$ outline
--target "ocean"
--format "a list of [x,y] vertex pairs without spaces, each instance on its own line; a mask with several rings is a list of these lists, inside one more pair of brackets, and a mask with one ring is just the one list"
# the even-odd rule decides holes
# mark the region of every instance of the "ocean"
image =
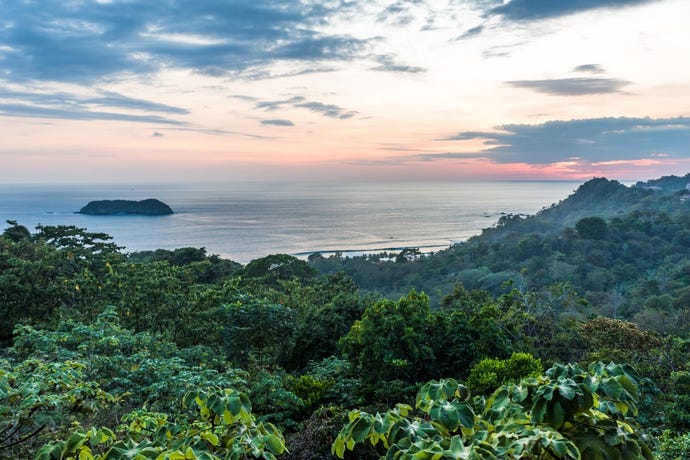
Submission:
[[[0,184],[0,222],[15,220],[32,230],[38,225],[73,225],[95,232],[106,232],[127,252],[161,248],[204,247],[208,252],[243,263],[271,254],[284,253],[304,257],[317,251],[326,255],[339,251],[347,255],[386,251],[398,251],[406,247],[417,247],[423,252],[437,251],[468,238],[495,224],[503,213],[532,214],[565,198],[579,186],[581,182],[537,181],[511,181],[505,182],[396,182],[358,183],[298,183],[104,184],[76,185]],[[91,216],[75,213],[91,200],[116,199],[140,200],[155,197],[171,206],[175,214],[164,216]]]

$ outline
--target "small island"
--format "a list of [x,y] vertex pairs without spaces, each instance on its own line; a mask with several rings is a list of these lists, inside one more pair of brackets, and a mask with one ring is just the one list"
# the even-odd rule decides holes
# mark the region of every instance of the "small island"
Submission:
[[106,215],[125,214],[148,215],[165,215],[174,213],[170,206],[156,199],[146,199],[141,201],[125,200],[107,200],[91,201],[77,213],[91,215]]

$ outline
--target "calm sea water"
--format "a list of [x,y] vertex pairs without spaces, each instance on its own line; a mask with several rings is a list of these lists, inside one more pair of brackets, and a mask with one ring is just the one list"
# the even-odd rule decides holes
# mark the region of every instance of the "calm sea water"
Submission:
[[[532,214],[565,198],[579,186],[579,182],[474,182],[394,183],[379,183],[300,184],[272,183],[117,185],[0,185],[0,223],[11,218],[32,229],[37,225],[72,225],[112,235],[117,244],[125,247],[125,252],[160,248],[171,249],[188,246],[205,247],[209,254],[218,254],[242,263],[273,253],[285,253],[302,256],[317,251],[328,253],[339,251],[353,254],[418,246],[423,251],[438,250],[465,239],[494,224],[502,213]],[[141,199],[158,198],[171,206],[176,213],[168,216],[89,216],[74,213],[90,201],[105,199]]]

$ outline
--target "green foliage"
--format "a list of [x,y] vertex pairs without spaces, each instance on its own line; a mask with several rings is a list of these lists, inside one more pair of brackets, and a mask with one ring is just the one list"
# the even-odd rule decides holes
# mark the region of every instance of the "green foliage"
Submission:
[[346,407],[355,407],[361,404],[362,400],[358,397],[361,393],[361,380],[356,378],[352,371],[350,361],[333,356],[331,356],[318,362],[311,362],[305,371],[312,375],[319,381],[325,381],[330,383],[322,397],[324,404],[328,404]]
[[303,401],[304,408],[307,412],[317,405],[324,397],[328,391],[335,383],[332,379],[321,379],[309,374],[305,374],[298,377],[286,376],[286,385],[289,390]]
[[513,353],[510,358],[506,362],[506,383],[517,383],[524,378],[529,377],[538,377],[543,371],[543,367],[540,359],[536,359],[530,353]]
[[306,262],[295,257],[284,254],[274,254],[262,258],[256,259],[247,264],[241,274],[245,283],[249,285],[260,283],[266,286],[278,287],[280,281],[287,281],[295,279],[301,282],[306,282],[313,279],[316,275],[316,271]]
[[320,460],[335,459],[331,454],[331,445],[335,440],[341,427],[343,426],[347,419],[347,411],[339,407],[333,406],[321,407],[313,412],[307,421],[305,421],[302,429],[288,438],[288,446],[291,453],[287,456],[292,460]]
[[399,405],[386,412],[373,415],[357,410],[351,411],[348,420],[332,446],[332,452],[341,458],[358,443],[368,442],[379,449],[381,459],[476,459],[482,458],[521,459],[653,459],[652,454],[643,436],[637,431],[632,418],[636,413],[638,377],[632,367],[613,364],[605,365],[599,362],[592,364],[587,371],[576,365],[557,365],[548,370],[544,377],[524,379],[519,385],[503,385],[489,399],[479,398],[470,401],[468,389],[453,380],[431,381],[417,393],[416,413],[411,406]]
[[238,366],[245,368],[254,366],[259,368],[277,364],[286,358],[292,350],[296,328],[295,319],[295,313],[291,308],[245,294],[237,294],[233,300],[222,305],[213,315],[213,320],[220,331],[224,351],[228,359]]
[[227,259],[223,259],[216,255],[207,256],[205,248],[201,248],[186,247],[172,250],[160,249],[153,251],[141,251],[128,254],[128,261],[136,263],[165,262],[175,266],[189,266],[193,271],[197,280],[202,283],[216,283],[238,272],[242,267],[240,264]]
[[249,388],[248,392],[254,404],[255,410],[261,420],[278,424],[286,429],[294,430],[298,422],[303,419],[305,405],[303,400],[290,390],[290,378],[283,369],[275,368],[270,370],[266,369],[260,369],[253,372],[250,376]]
[[11,226],[3,230],[2,236],[6,237],[16,243],[21,240],[30,237],[31,235],[28,229],[24,226],[19,224],[14,220],[9,220],[5,222]]
[[[72,227],[40,227],[34,236],[13,223],[0,237],[0,344],[1,368],[8,380],[0,392],[0,444],[19,442],[0,451],[0,458],[30,458],[47,439],[61,439],[50,455],[74,455],[78,446],[83,457],[138,455],[165,458],[252,457],[255,453],[229,454],[213,444],[219,425],[201,413],[197,403],[180,405],[182,396],[216,387],[241,389],[253,400],[254,424],[280,424],[296,447],[288,458],[330,458],[325,444],[337,436],[336,424],[348,424],[363,442],[342,439],[350,458],[470,458],[563,458],[575,446],[582,458],[625,458],[648,457],[632,417],[639,410],[639,420],[655,435],[670,427],[659,448],[660,455],[679,457],[690,418],[688,341],[680,337],[663,337],[624,321],[592,316],[592,312],[630,319],[665,334],[683,334],[690,330],[690,265],[687,261],[689,217],[669,201],[662,210],[605,215],[606,233],[599,238],[585,237],[587,231],[551,226],[557,219],[572,225],[590,215],[595,190],[612,199],[634,203],[654,197],[643,191],[628,201],[625,187],[598,180],[566,204],[573,216],[553,207],[536,217],[510,216],[481,236],[429,257],[412,252],[354,258],[313,256],[310,262],[335,274],[317,278],[305,262],[283,254],[264,258],[238,272],[238,264],[205,254],[205,249],[185,248],[123,255],[107,236]],[[541,377],[539,358],[545,363],[611,359],[633,363],[649,379],[641,380],[628,369],[557,367]],[[30,416],[21,416],[20,399],[4,400],[2,391],[18,393],[25,383],[46,402]],[[343,419],[345,409],[382,410],[396,402],[406,403],[390,413]],[[60,387],[44,386],[60,380],[61,366],[79,362],[77,379]],[[451,379],[426,385],[414,400],[422,381],[449,377],[466,379],[474,397]],[[82,403],[59,402],[71,384],[85,393]],[[381,299],[381,294],[361,294],[360,286],[405,295],[397,301]],[[370,435],[361,431],[371,416]],[[409,290],[423,287],[432,297]]]
[[[688,287],[688,259],[690,216],[687,212],[687,203],[681,203],[678,196],[653,192],[640,187],[627,187],[614,181],[595,179],[585,184],[569,198],[532,216],[503,216],[496,226],[484,230],[482,234],[447,249],[403,263],[396,263],[379,254],[348,258],[320,257],[313,265],[324,273],[341,269],[354,279],[362,289],[379,292],[390,298],[396,298],[413,288],[427,292],[431,298],[430,305],[445,308],[442,298],[459,281],[470,291],[485,290],[498,297],[514,288],[503,283],[511,278],[521,292],[531,291],[540,297],[551,297],[550,286],[566,283],[590,303],[578,309],[576,319],[582,319],[591,314],[634,320],[662,333],[684,334],[690,330],[690,291]],[[554,340],[539,348],[553,349],[561,360],[581,360],[582,349],[570,354]],[[576,343],[576,338],[564,330],[556,330],[548,323],[549,330],[528,336],[544,343],[544,338],[560,335]],[[560,319],[572,306],[554,304],[552,319]]]
[[126,396],[125,404],[131,407],[146,406],[149,410],[169,411],[174,409],[183,394],[198,387],[220,385],[236,387],[243,384],[246,375],[227,366],[212,349],[201,347],[182,349],[156,335],[145,332],[135,333],[121,326],[119,316],[113,308],[108,308],[91,324],[69,321],[60,322],[54,331],[36,329],[29,326],[21,326],[17,328],[14,346],[7,351],[17,361],[39,358],[47,362],[77,361],[86,364],[83,374],[87,381],[93,382],[114,395]]
[[590,239],[603,239],[606,237],[607,229],[607,224],[605,220],[600,217],[587,217],[578,221],[575,228],[581,238]]
[[116,398],[100,389],[98,384],[84,380],[84,365],[73,361],[57,362],[45,362],[39,359],[31,359],[14,366],[8,361],[0,360],[0,458],[26,458],[28,449],[49,434],[100,409],[105,406],[116,402]]
[[685,460],[690,452],[690,433],[686,433],[676,436],[672,435],[670,431],[666,430],[662,435],[655,450],[655,460]]
[[505,382],[506,366],[505,360],[501,360],[493,358],[485,358],[472,367],[468,376],[467,383],[472,392],[478,394],[486,394],[491,393]]
[[347,335],[341,339],[341,346],[355,368],[367,382],[373,383],[382,381],[401,380],[405,382],[416,382],[424,379],[433,367],[435,361],[430,339],[431,335],[432,317],[429,309],[428,296],[413,291],[397,302],[382,300],[367,308],[362,316],[361,320],[356,321]]
[[665,408],[669,425],[676,432],[681,433],[690,431],[690,371],[677,371],[670,374],[670,385],[666,396],[668,401]]
[[467,383],[471,391],[476,394],[488,394],[493,392],[501,385],[508,383],[517,383],[522,379],[528,377],[537,377],[544,371],[540,360],[535,358],[530,353],[513,353],[507,360],[501,360],[493,358],[485,358],[474,366],[470,371],[467,381]]
[[46,445],[38,453],[36,460],[89,460],[144,459],[149,458],[173,460],[211,460],[257,458],[272,460],[286,451],[282,433],[273,424],[257,422],[252,413],[249,399],[245,394],[232,389],[211,388],[192,392],[185,395],[181,402],[184,408],[196,409],[196,417],[173,420],[165,415],[143,411],[136,411],[128,415],[124,420],[130,423],[121,427],[115,432],[106,428],[79,429],[66,440]]
[[579,328],[580,334],[587,345],[593,358],[601,358],[624,359],[629,362],[636,363],[646,356],[653,350],[661,346],[662,342],[657,334],[642,329],[634,323],[600,316],[583,323]]
[[286,304],[292,306],[296,312],[296,321],[295,344],[293,350],[285,364],[286,369],[297,371],[304,369],[308,364],[336,354],[338,350],[338,340],[349,332],[355,321],[361,317],[367,303],[372,300],[360,297],[352,280],[339,273],[328,277],[319,282],[292,292],[289,298],[285,299]]

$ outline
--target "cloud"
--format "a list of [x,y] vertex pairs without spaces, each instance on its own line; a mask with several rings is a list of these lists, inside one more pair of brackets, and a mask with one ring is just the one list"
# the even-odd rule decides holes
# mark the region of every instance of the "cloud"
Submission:
[[489,48],[482,53],[485,58],[510,57],[514,51],[522,47],[528,43],[527,41],[521,41],[515,43],[496,45]]
[[496,132],[460,132],[443,140],[452,140],[485,139],[486,148],[481,152],[487,157],[498,163],[516,163],[549,164],[568,160],[578,156],[582,161],[597,162],[628,160],[636,160],[657,155],[662,152],[672,158],[690,158],[690,117],[666,118],[662,119],[621,117],[616,118],[579,119],[563,121],[557,120],[535,125],[515,124],[499,126]]
[[485,28],[483,25],[480,25],[469,29],[462,34],[455,39],[457,40],[462,40],[474,37],[479,35],[483,32]]
[[266,120],[262,120],[259,122],[263,125],[270,126],[274,126],[287,127],[294,126],[294,123],[292,121],[283,119],[268,119]]
[[391,24],[397,26],[406,26],[413,22],[416,18],[414,12],[412,11],[412,7],[423,4],[424,0],[399,0],[389,5],[377,15],[377,22]]
[[190,112],[183,108],[158,103],[147,100],[128,97],[118,93],[106,91],[99,91],[94,95],[84,95],[66,92],[42,92],[33,88],[26,90],[13,90],[0,86],[0,99],[7,99],[18,100],[29,103],[65,106],[77,106],[82,108],[88,105],[94,105],[106,107],[113,107],[170,114],[187,114]]
[[305,108],[311,111],[319,113],[324,116],[332,118],[345,119],[353,118],[359,112],[347,110],[332,104],[326,104],[319,102],[305,102],[303,103],[295,104],[295,107]]
[[392,72],[403,73],[422,73],[426,72],[426,69],[422,67],[412,66],[400,63],[396,61],[394,56],[390,55],[379,55],[381,56],[376,56],[375,60],[380,64],[372,68],[372,70]]
[[147,123],[174,125],[185,125],[186,123],[154,115],[140,115],[86,110],[79,108],[61,108],[45,107],[13,103],[0,103],[0,116],[28,118],[68,119],[73,120],[94,120],[123,121]]
[[157,103],[145,100],[128,97],[117,93],[103,91],[99,97],[85,98],[81,102],[88,104],[94,104],[104,106],[132,109],[154,112],[158,112],[172,114],[190,114],[189,110],[164,104]]
[[253,96],[243,95],[238,95],[240,94],[236,95],[232,95],[228,96],[229,98],[234,99],[235,99],[247,102],[255,102],[259,99]]
[[562,79],[528,80],[509,81],[505,83],[514,87],[530,89],[543,93],[554,95],[576,96],[580,95],[614,93],[620,92],[622,88],[632,83],[625,80],[606,78],[564,78]]
[[577,13],[589,10],[605,8],[621,8],[649,3],[659,0],[512,0],[507,3],[490,9],[487,14],[490,16],[497,15],[508,21],[529,21],[553,18]]
[[210,135],[221,136],[233,136],[242,137],[255,140],[274,140],[274,137],[259,135],[243,132],[229,130],[217,129],[213,129],[194,127],[172,127],[170,128],[160,128],[163,130],[170,130],[188,132],[192,132]]
[[154,132],[152,135],[152,137],[164,137],[164,134],[159,132]]
[[255,108],[258,109],[262,109],[266,111],[274,111],[279,109],[285,106],[294,106],[298,103],[305,101],[305,98],[301,96],[295,96],[288,99],[269,101],[261,101],[256,103]]
[[255,104],[255,108],[267,111],[275,111],[286,106],[296,108],[303,108],[320,114],[327,117],[341,119],[347,119],[355,117],[359,112],[345,109],[336,105],[313,101],[308,101],[304,96],[294,96],[288,99],[269,101],[261,101]]
[[[403,164],[416,163],[423,163],[444,160],[469,160],[482,159],[487,158],[485,154],[474,152],[438,152],[436,153],[414,153],[395,156],[390,156],[385,158],[352,160],[347,163],[350,164],[364,166],[399,166]],[[414,149],[401,148],[400,151],[406,151]],[[396,150],[394,149],[384,149],[387,150]]]
[[[16,90],[0,87],[0,100],[10,101],[2,104],[2,111],[4,116],[50,118],[85,120],[138,121],[147,123],[180,124],[184,123],[162,116],[146,114],[127,114],[112,112],[113,109],[124,109],[136,112],[150,112],[171,115],[186,115],[190,112],[186,109],[146,100],[128,97],[115,92],[97,91],[93,94],[87,95],[76,94],[68,92],[42,92],[33,88],[22,90]],[[95,108],[104,109],[106,110],[95,110]]]
[[172,0],[165,2],[138,0],[103,2],[41,2],[40,8],[33,2],[3,0],[1,4],[0,31],[0,47],[6,79],[15,82],[35,80],[59,81],[85,84],[156,72],[164,68],[186,69],[213,76],[222,76],[229,72],[240,72],[259,66],[268,66],[277,61],[306,62],[322,61],[345,62],[367,54],[368,41],[348,35],[323,32],[331,19],[349,7],[345,1],[319,2],[256,0],[238,0],[223,2],[212,0]]
[[597,64],[583,64],[585,65],[580,65],[572,69],[576,72],[590,73],[597,74],[604,73],[605,71],[603,67],[601,65]]
[[286,71],[283,70],[279,71],[263,66],[255,66],[242,71],[229,73],[231,75],[238,78],[246,80],[261,80],[282,78],[291,77],[317,73],[325,73],[337,71],[339,69],[334,66],[326,66],[320,65],[318,66],[308,66],[301,68],[296,68]]

